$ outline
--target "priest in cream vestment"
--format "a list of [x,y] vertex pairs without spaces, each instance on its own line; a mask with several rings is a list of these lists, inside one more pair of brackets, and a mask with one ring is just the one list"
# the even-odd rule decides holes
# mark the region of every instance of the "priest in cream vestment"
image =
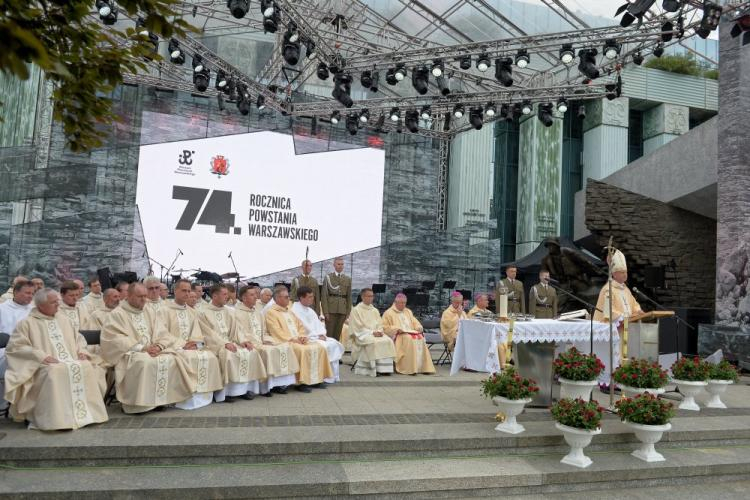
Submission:
[[430,353],[425,342],[422,325],[414,316],[411,310],[406,307],[407,296],[399,292],[396,296],[392,307],[385,311],[382,318],[384,333],[394,339],[396,352],[395,365],[395,372],[402,374],[414,375],[418,373],[433,374],[435,370]]
[[74,281],[64,281],[60,288],[60,293],[61,301],[58,314],[68,319],[73,326],[75,332],[78,332],[84,325],[88,323],[89,314],[89,310],[85,304],[79,300],[82,291]]
[[114,288],[108,288],[103,294],[103,307],[94,311],[90,314],[86,323],[82,325],[82,330],[101,330],[106,322],[109,314],[112,311],[120,304],[120,293]]
[[98,277],[92,277],[89,281],[89,293],[81,301],[90,313],[104,307],[104,303],[101,284]]
[[275,304],[265,313],[266,329],[276,342],[287,342],[292,346],[300,366],[297,376],[298,388],[301,392],[311,392],[308,386],[315,385],[324,386],[326,379],[331,379],[334,375],[330,365],[326,348],[320,343],[311,341],[307,338],[303,324],[288,308],[290,301],[288,291],[285,286],[281,285],[276,287],[273,293],[273,299]]
[[240,289],[239,301],[235,309],[235,318],[246,333],[248,339],[259,352],[263,361],[267,375],[267,380],[261,383],[261,392],[264,396],[271,397],[273,392],[286,394],[288,386],[296,384],[296,375],[300,368],[297,358],[291,345],[286,342],[277,342],[266,332],[265,319],[261,312],[261,304],[259,300],[259,288],[246,286]]
[[339,372],[339,366],[341,358],[344,353],[344,347],[339,341],[326,335],[327,332],[325,324],[320,318],[320,316],[314,308],[316,296],[311,288],[303,285],[297,289],[297,299],[292,306],[291,311],[298,318],[305,328],[305,333],[310,342],[317,342],[325,346],[334,376],[324,380],[329,384],[340,381]]
[[103,399],[106,391],[105,373],[103,369],[91,363],[82,338],[72,327],[71,323],[56,315],[59,304],[59,295],[51,289],[41,289],[34,294],[35,307],[27,318],[19,322],[8,343],[5,398],[11,402],[11,416],[18,421],[28,420],[31,427],[47,430],[77,429],[93,423],[107,422],[108,418]]
[[117,396],[125,413],[143,413],[156,407],[182,402],[192,397],[195,390],[196,375],[191,369],[189,363],[172,348],[176,340],[166,330],[161,320],[157,318],[151,310],[145,308],[146,299],[146,289],[142,284],[132,283],[129,288],[127,300],[110,313],[101,333],[101,349],[103,358],[115,367],[115,384]]
[[383,322],[379,312],[372,304],[375,296],[371,288],[363,288],[361,292],[362,302],[352,309],[349,318],[349,328],[352,347],[351,356],[355,363],[355,374],[375,377],[379,374],[390,375],[393,371],[393,364],[396,354],[394,343],[391,338],[384,334]]
[[221,373],[218,359],[213,352],[206,348],[202,330],[197,319],[197,313],[186,304],[191,292],[190,281],[181,278],[174,283],[174,300],[165,302],[160,314],[168,333],[176,339],[173,346],[180,354],[188,360],[193,371],[196,375],[196,388],[193,397],[184,402],[177,403],[176,407],[187,410],[200,408],[209,404],[213,401],[213,393],[223,388]]
[[468,318],[463,308],[463,295],[459,292],[454,291],[451,295],[451,305],[442,312],[440,323],[440,330],[443,341],[447,344],[448,350],[452,352],[454,350],[458,332],[459,320]]
[[207,347],[217,355],[222,372],[224,388],[214,394],[216,402],[232,402],[235,397],[241,397],[245,399],[253,399],[254,395],[260,393],[260,383],[267,378],[266,370],[259,352],[248,339],[245,331],[236,320],[233,309],[226,306],[229,294],[225,284],[217,284],[210,288],[211,302],[200,309],[197,315],[203,335],[206,340]]
[[150,276],[145,278],[143,283],[147,291],[147,301],[145,307],[153,312],[156,316],[160,318],[161,309],[166,303],[166,301],[162,299],[161,294],[162,288],[162,284],[155,276]]
[[[494,317],[495,315],[492,311],[488,309],[489,303],[489,296],[484,293],[479,293],[475,295],[475,305],[466,315],[467,319],[472,319],[478,316],[489,316]],[[501,367],[505,367],[507,358],[506,345],[504,344],[498,344],[497,350],[499,362]]]

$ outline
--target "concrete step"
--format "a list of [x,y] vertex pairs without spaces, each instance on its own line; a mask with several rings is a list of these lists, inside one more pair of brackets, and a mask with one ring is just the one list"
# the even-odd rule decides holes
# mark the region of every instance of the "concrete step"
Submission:
[[498,454],[481,457],[457,457],[428,459],[416,457],[386,460],[314,461],[299,463],[245,464],[211,464],[188,466],[148,466],[77,468],[20,468],[0,467],[0,498],[32,499],[142,498],[149,495],[162,499],[299,497],[320,498],[355,496],[359,498],[451,498],[532,494],[540,495],[561,492],[618,491],[655,486],[698,484],[705,490],[707,485],[746,480],[750,467],[750,445],[711,447],[670,447],[659,444],[658,449],[666,458],[665,462],[648,464],[633,457],[626,451],[587,451],[594,462],[590,468],[582,470],[560,464],[561,453],[544,453],[521,455]]
[[[466,414],[453,423],[399,423],[398,415],[377,416],[377,421],[393,422],[369,425],[322,426],[228,427],[219,428],[199,427],[199,423],[212,424],[209,419],[179,419],[183,427],[169,427],[166,417],[143,417],[138,428],[125,429],[100,426],[87,428],[83,431],[52,434],[19,430],[0,436],[0,465],[23,467],[51,467],[155,465],[183,465],[321,461],[326,460],[364,460],[448,457],[460,456],[527,455],[542,453],[561,453],[568,447],[547,414],[536,413],[521,419],[527,430],[518,436],[496,432],[492,414]],[[718,447],[733,445],[750,445],[750,414],[722,417],[698,416],[674,418],[672,432],[665,433],[660,448]],[[632,430],[610,415],[604,422],[602,434],[595,437],[589,449],[593,451],[615,451],[632,450],[636,442]],[[359,416],[365,421],[374,421],[366,416]],[[448,422],[450,417],[440,416]]]

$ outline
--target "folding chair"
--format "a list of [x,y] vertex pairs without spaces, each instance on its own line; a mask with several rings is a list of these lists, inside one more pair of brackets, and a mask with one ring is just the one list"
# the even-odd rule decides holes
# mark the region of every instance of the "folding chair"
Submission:
[[[9,334],[2,332],[0,332],[0,348],[4,348],[7,346],[10,336]],[[7,418],[9,417],[9,413],[10,405],[8,405],[8,407],[3,410],[1,414],[5,417]],[[1,399],[3,395],[1,393],[0,395],[0,399]],[[4,383],[3,386],[4,388]]]

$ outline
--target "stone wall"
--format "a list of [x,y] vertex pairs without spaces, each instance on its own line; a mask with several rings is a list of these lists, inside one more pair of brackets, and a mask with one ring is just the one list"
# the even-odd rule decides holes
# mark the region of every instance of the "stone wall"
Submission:
[[[611,234],[614,238],[613,245],[621,250],[627,258],[629,271],[629,285],[637,287],[665,306],[676,307],[713,308],[714,298],[715,248],[716,242],[716,221],[696,214],[589,178],[586,190],[586,226],[602,248],[606,245]],[[653,290],[644,288],[644,269],[649,266],[666,266],[666,288]],[[675,269],[668,267],[674,259]]]

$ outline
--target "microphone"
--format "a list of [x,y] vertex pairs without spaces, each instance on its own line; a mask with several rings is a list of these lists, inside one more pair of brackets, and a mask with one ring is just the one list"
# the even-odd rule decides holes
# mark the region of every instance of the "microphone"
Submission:
[[634,292],[639,295],[639,296],[648,298],[646,295],[635,287],[633,287],[632,290]]
[[556,285],[560,285],[560,282],[557,280],[553,278],[549,277],[546,281],[549,285],[549,283]]
[[228,258],[231,258],[232,254],[231,250],[230,253],[229,252]]
[[181,251],[182,250],[178,248],[178,253],[179,251],[180,255],[184,255],[185,254]]

